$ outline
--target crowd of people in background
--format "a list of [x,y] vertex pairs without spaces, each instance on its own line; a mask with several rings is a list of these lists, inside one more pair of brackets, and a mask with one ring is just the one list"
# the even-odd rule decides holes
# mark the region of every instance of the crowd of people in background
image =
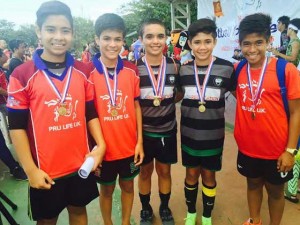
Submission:
[[[124,21],[120,16],[110,13],[99,16],[95,24],[96,38],[83,46],[81,55],[77,61],[68,51],[71,47],[73,35],[73,18],[68,6],[58,1],[50,1],[42,4],[37,12],[37,35],[43,47],[28,46],[23,40],[0,40],[0,110],[1,114],[0,157],[17,180],[29,180],[31,218],[44,224],[56,224],[58,216],[64,208],[68,208],[70,224],[87,224],[86,204],[99,196],[100,208],[105,225],[111,225],[112,197],[118,178],[121,190],[122,224],[129,225],[134,196],[134,177],[138,176],[139,197],[141,204],[140,225],[151,225],[154,215],[150,203],[152,174],[155,167],[158,178],[158,187],[160,200],[159,215],[163,225],[175,224],[169,201],[172,187],[171,165],[177,162],[177,131],[175,103],[181,100],[181,147],[182,163],[186,170],[184,182],[184,192],[187,208],[186,225],[195,225],[197,216],[196,206],[199,183],[202,191],[203,210],[201,217],[202,225],[213,225],[212,214],[215,202],[217,185],[216,174],[222,167],[225,121],[224,115],[225,93],[229,91],[237,97],[237,110],[234,134],[239,148],[237,166],[239,173],[246,178],[249,213],[249,218],[243,225],[261,225],[260,209],[262,201],[262,189],[266,188],[269,200],[270,224],[279,225],[283,214],[284,198],[294,203],[300,202],[297,196],[300,165],[300,157],[295,159],[300,128],[300,78],[298,69],[300,58],[300,18],[278,17],[278,29],[281,33],[280,48],[275,48],[271,45],[270,16],[260,13],[246,16],[239,25],[239,37],[240,49],[234,49],[233,59],[240,63],[234,64],[212,54],[217,43],[216,22],[210,19],[200,19],[192,23],[187,30],[173,30],[168,37],[165,25],[159,20],[154,19],[144,22],[139,29],[138,38],[134,38],[129,46],[125,40],[126,32]],[[288,115],[280,102],[283,97],[277,91],[276,65],[283,61],[268,56],[268,52],[289,62],[284,64],[288,106]],[[94,159],[95,176],[91,174],[86,181],[74,174],[88,156]],[[95,148],[90,153],[86,136],[87,130],[92,135]],[[23,169],[10,152],[11,138]],[[64,38],[63,45],[54,35],[58,31]],[[66,124],[70,127],[61,135],[57,131]],[[71,110],[76,98],[75,113]],[[55,31],[51,32],[44,27],[50,27]],[[96,182],[101,185],[98,193]],[[51,204],[53,198],[60,200]],[[49,37],[53,38],[51,43],[47,42]],[[43,131],[46,126],[47,139]],[[11,137],[6,130],[11,129]],[[252,78],[256,83],[254,88]],[[38,189],[48,189],[42,192]]]

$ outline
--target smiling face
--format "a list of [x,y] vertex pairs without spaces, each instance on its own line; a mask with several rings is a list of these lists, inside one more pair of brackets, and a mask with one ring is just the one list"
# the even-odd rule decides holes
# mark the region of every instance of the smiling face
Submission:
[[44,50],[41,56],[43,59],[52,62],[63,62],[65,59],[65,54],[70,48],[72,44],[73,36],[73,31],[71,25],[69,21],[65,16],[61,15],[52,15],[48,16],[44,23],[43,22],[42,27],[38,27],[36,32],[38,37],[41,41],[44,48]]
[[97,38],[97,43],[99,46],[101,54],[101,59],[106,66],[109,67],[113,67],[117,64],[118,56],[122,48],[124,41],[123,32],[116,30],[112,30],[108,29],[101,32],[100,37]]
[[164,27],[159,24],[150,24],[144,26],[144,30],[142,38],[142,42],[144,46],[145,50],[147,56],[154,56],[154,57],[162,55],[163,50],[166,44],[166,32]]
[[194,54],[197,65],[208,65],[211,59],[211,56],[214,48],[217,42],[215,38],[211,35],[213,34],[208,34],[201,32],[200,32],[190,40],[188,40],[188,43]]
[[269,45],[269,40],[265,40],[267,39],[262,35],[260,35],[256,33],[252,33],[245,36],[245,37],[241,42],[240,44],[243,55],[247,60],[252,68],[260,68],[263,64],[265,57],[268,45]]

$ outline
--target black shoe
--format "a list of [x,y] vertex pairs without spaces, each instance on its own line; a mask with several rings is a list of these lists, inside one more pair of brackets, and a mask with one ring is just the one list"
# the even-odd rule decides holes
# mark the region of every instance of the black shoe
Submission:
[[163,225],[173,225],[175,224],[174,219],[172,215],[172,213],[170,209],[168,208],[164,208],[160,207],[159,210],[159,212],[162,222]]
[[24,171],[20,166],[15,167],[12,171],[11,169],[10,173],[14,176],[15,179],[20,181],[27,180],[28,180],[27,176]]
[[152,225],[153,217],[153,211],[151,205],[149,209],[142,209],[140,212],[140,225]]
[[284,195],[285,199],[293,203],[298,203],[299,202],[299,198],[298,200],[297,196],[292,195],[288,190],[285,190]]

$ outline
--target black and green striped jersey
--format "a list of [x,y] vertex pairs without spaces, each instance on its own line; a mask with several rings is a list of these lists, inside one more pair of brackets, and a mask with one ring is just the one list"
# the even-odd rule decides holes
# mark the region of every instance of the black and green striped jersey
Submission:
[[[171,58],[166,57],[167,64],[166,69],[165,89],[164,87],[163,97],[160,106],[154,106],[153,102],[154,98],[154,94],[153,89],[146,66],[144,63],[143,58],[140,58],[137,62],[137,66],[139,71],[140,79],[140,104],[142,109],[143,123],[143,134],[154,137],[161,137],[168,136],[176,131],[177,127],[176,126],[175,103],[174,104],[175,90],[179,83],[179,76],[178,72],[180,68],[179,62],[175,61]],[[151,67],[156,78],[159,70],[159,65]]]
[[[210,76],[208,80],[205,95],[205,106],[206,110],[203,112],[199,112],[199,101],[194,72],[194,62],[191,62],[186,65],[181,66],[180,71],[180,83],[184,91],[184,97],[181,106],[181,146],[182,150],[193,156],[212,156],[222,153],[224,141],[224,136],[225,120],[224,116],[225,106],[225,93],[228,91],[233,91],[235,88],[235,80],[233,70],[233,65],[229,61],[216,57],[211,70]],[[204,80],[205,74],[208,66],[198,66],[198,76],[200,85],[202,85]]]

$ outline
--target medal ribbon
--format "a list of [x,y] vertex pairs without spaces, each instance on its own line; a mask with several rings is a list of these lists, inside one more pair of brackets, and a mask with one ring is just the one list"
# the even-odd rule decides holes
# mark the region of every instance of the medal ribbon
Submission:
[[46,71],[43,70],[43,74],[44,74],[48,82],[52,88],[53,90],[60,100],[60,103],[63,103],[65,100],[70,84],[71,77],[72,71],[72,66],[70,66],[67,73],[67,80],[63,89],[63,93],[61,94],[53,82],[49,77],[46,72]]
[[144,62],[146,66],[147,71],[151,82],[154,94],[154,95],[159,97],[162,98],[165,86],[166,72],[166,64],[167,64],[165,55],[164,57],[163,55],[160,66],[157,79],[156,79],[151,66],[148,63],[146,59],[146,57],[144,57]]
[[201,86],[199,80],[198,74],[198,70],[197,65],[195,59],[194,62],[194,72],[196,84],[197,91],[200,102],[201,103],[205,103],[205,96],[206,88],[209,78],[213,63],[213,57],[212,55],[211,60],[206,71],[202,87]]
[[264,61],[262,69],[260,75],[257,88],[255,94],[254,91],[252,83],[252,79],[250,70],[250,66],[248,62],[247,65],[247,76],[249,88],[251,96],[252,104],[252,108],[255,109],[258,100],[258,96],[259,96],[261,92],[262,86],[263,81],[266,69],[268,60],[268,57],[266,57]]
[[106,83],[106,84],[110,98],[111,105],[114,107],[116,107],[117,91],[118,82],[117,81],[117,64],[116,64],[114,72],[113,81],[114,82],[113,91],[109,81],[109,74],[106,67],[102,61],[100,56],[99,60],[102,66]]

